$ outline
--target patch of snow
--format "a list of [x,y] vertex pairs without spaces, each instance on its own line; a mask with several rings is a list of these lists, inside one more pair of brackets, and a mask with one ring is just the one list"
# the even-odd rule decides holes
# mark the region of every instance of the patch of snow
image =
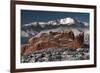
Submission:
[[62,24],[66,25],[70,25],[75,24],[75,20],[72,18],[68,17],[68,18],[61,19],[60,22]]
[[76,36],[80,34],[81,32],[77,29],[71,29],[71,32],[72,30],[75,36]]
[[27,32],[23,31],[21,31],[21,36],[24,37],[29,37],[29,34]]

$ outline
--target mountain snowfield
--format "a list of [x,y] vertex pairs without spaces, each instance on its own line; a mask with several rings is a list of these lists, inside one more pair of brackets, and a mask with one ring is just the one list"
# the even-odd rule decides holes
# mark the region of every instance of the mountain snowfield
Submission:
[[[89,42],[89,23],[87,22],[83,22],[78,20],[74,18],[68,17],[61,19],[53,20],[46,22],[32,22],[28,24],[23,24],[21,28],[21,35],[22,41],[21,39],[21,44],[25,44],[28,40],[30,38],[36,35],[41,32],[42,33],[43,32],[47,33],[51,31],[58,32],[64,32],[73,31],[75,35],[75,36],[81,33],[82,32],[84,32],[84,39],[86,43]],[[26,41],[23,42],[24,38]]]
[[75,24],[75,20],[74,19],[69,17],[70,18],[65,18],[60,20],[60,24],[70,25]]
[[86,22],[82,22],[76,19],[70,17],[66,17],[68,18],[59,19],[46,22],[32,22],[28,24],[24,24],[23,27],[26,26],[35,26],[33,27],[41,26],[42,28],[46,26],[47,25],[70,25],[68,26],[79,23],[79,24],[84,26],[88,26],[90,25]]

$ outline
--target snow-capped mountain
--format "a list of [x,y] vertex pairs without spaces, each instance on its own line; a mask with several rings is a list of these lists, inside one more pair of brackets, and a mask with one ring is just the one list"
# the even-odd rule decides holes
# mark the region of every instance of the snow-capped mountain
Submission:
[[[74,18],[68,17],[61,19],[53,20],[46,22],[30,22],[32,23],[22,25],[21,30],[21,38],[24,39],[25,39],[24,42],[23,41],[22,39],[22,43],[25,43],[27,40],[26,39],[28,39],[32,37],[33,36],[34,36],[40,32],[57,31],[55,32],[66,32],[70,30],[76,33],[76,34],[80,32],[86,32],[85,29],[85,27],[88,31],[89,30],[88,26],[89,28],[89,23],[80,21]],[[86,35],[88,34],[87,32]]]
[[36,27],[40,26],[41,28],[45,28],[47,26],[55,26],[64,25],[69,26],[73,26],[73,25],[77,27],[77,26],[82,27],[86,27],[90,25],[86,22],[82,22],[73,18],[69,17],[66,18],[60,19],[59,19],[46,22],[33,22],[28,24],[24,24],[23,27],[30,26]]

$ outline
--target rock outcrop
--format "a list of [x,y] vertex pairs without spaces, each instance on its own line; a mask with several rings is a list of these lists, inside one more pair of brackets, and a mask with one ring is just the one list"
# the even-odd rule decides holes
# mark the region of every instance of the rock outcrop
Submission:
[[74,35],[73,31],[65,32],[55,32],[49,31],[51,32],[45,33],[41,32],[36,35],[33,37],[29,39],[28,43],[21,46],[21,54],[26,54],[39,50],[50,48],[71,48],[75,49],[79,48],[83,45],[84,37],[84,33],[83,32],[77,35]]

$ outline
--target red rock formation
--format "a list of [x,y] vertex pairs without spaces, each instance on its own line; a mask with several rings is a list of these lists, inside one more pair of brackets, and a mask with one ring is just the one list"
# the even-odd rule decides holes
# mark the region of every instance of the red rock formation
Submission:
[[81,33],[78,35],[76,37],[72,31],[68,32],[64,33],[66,32],[54,32],[50,31],[49,33],[40,33],[30,39],[29,38],[29,42],[21,47],[21,54],[26,54],[39,50],[50,48],[74,48],[72,49],[80,48],[82,46],[84,39],[84,33]]

